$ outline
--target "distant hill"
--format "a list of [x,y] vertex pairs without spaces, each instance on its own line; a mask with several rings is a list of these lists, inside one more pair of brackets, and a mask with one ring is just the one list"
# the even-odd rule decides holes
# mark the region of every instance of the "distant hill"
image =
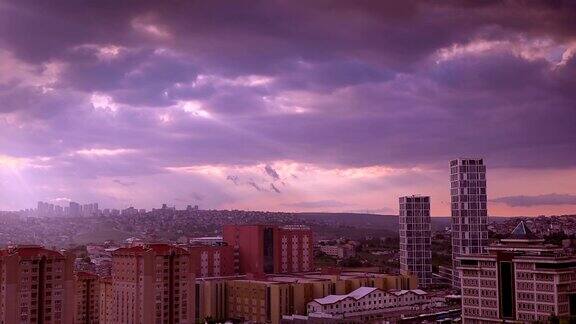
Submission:
[[[298,213],[298,215],[304,218],[311,218],[315,220],[321,220],[335,225],[348,226],[352,226],[362,228],[374,228],[385,229],[391,231],[398,231],[398,215],[392,215],[369,214],[361,213],[336,213],[314,212],[309,212],[307,213]],[[450,217],[431,217],[433,230],[438,230],[450,225]]]

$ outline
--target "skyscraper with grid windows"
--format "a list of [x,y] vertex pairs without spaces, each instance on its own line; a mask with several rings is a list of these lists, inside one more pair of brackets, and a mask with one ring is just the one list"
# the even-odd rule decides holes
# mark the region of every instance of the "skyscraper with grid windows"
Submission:
[[450,161],[450,177],[452,240],[453,268],[453,285],[456,289],[460,287],[460,275],[457,270],[460,265],[457,256],[471,254],[484,253],[488,243],[487,218],[486,169],[483,159],[459,158]]
[[418,278],[418,283],[419,287],[426,288],[432,283],[432,267],[431,244],[430,196],[413,196],[399,197],[399,223],[400,245],[400,272],[404,275],[416,275]]

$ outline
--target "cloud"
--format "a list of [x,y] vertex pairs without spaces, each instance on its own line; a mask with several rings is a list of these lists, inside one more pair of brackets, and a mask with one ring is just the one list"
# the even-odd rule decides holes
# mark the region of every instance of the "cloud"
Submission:
[[502,203],[512,207],[528,207],[546,205],[576,205],[576,195],[551,193],[552,194],[546,194],[530,196],[521,195],[517,196],[509,196],[492,199],[490,201],[497,203]]
[[230,181],[235,185],[237,185],[241,182],[239,182],[239,177],[235,175],[228,175],[226,179]]
[[276,193],[279,193],[277,194],[281,193],[281,190],[278,189],[274,183],[270,183],[270,189]]
[[[315,195],[320,185],[306,180],[309,174],[280,168],[277,161],[293,161],[299,165],[366,173],[353,179],[361,184],[384,175],[365,168],[445,170],[447,159],[464,155],[484,156],[490,168],[570,170],[576,166],[576,108],[575,5],[570,2],[486,2],[475,4],[458,2],[386,1],[335,2],[331,1],[250,1],[243,3],[202,2],[162,2],[146,0],[135,2],[106,1],[88,10],[84,1],[62,1],[48,6],[45,1],[2,1],[0,12],[0,156],[10,156],[1,163],[35,176],[16,190],[20,201],[49,196],[50,187],[38,185],[46,179],[58,179],[58,188],[67,194],[75,179],[97,182],[104,179],[118,191],[122,185],[113,181],[128,176],[144,186],[143,177],[171,178],[168,187],[179,188],[202,166],[225,169],[229,173],[215,174],[214,195],[231,190],[265,194],[280,191],[278,180],[296,179],[309,185],[298,195],[285,186],[271,203],[281,207],[287,196],[296,201],[320,201],[317,195],[306,200],[303,195]],[[234,204],[236,195],[209,199],[210,203]],[[235,168],[257,166],[256,172],[236,172]],[[339,201],[343,192],[334,192],[327,200]],[[338,173],[330,173],[327,181],[337,182]],[[175,191],[161,197],[180,197]],[[103,200],[115,195],[102,193]]]
[[270,165],[268,163],[265,167],[265,171],[267,175],[268,175],[275,181],[280,179],[280,177],[276,170]]
[[257,191],[262,192],[260,191],[265,191],[265,189],[259,186],[255,181],[251,180],[250,180],[246,182],[249,186],[253,188]]
[[115,179],[112,181],[122,186],[126,187],[130,187],[136,185],[136,182],[134,181],[123,181],[119,179]]

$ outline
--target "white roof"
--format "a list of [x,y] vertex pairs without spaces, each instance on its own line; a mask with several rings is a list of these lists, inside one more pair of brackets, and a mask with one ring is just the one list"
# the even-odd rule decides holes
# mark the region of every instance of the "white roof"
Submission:
[[367,295],[376,290],[378,290],[378,288],[370,287],[361,287],[357,289],[351,292],[351,293],[347,295],[354,298],[357,300]]
[[347,295],[328,295],[328,296],[321,298],[314,299],[313,301],[323,305],[336,303],[337,302],[345,299],[350,297]]
[[[361,287],[348,294],[342,295],[329,295],[325,297],[321,298],[314,299],[313,301],[318,303],[322,305],[331,304],[341,301],[348,298],[352,298],[358,300],[373,292],[377,290],[380,291],[380,289],[372,287]],[[420,289],[415,289],[413,290],[395,290],[384,292],[397,296],[401,296],[406,294],[411,293],[419,295],[427,295],[428,293]]]
[[323,305],[338,302],[347,298],[352,298],[358,300],[362,298],[376,290],[380,290],[378,288],[368,287],[361,287],[348,294],[344,295],[331,295],[321,298],[314,299],[314,301],[318,303]]
[[428,293],[420,289],[415,289],[413,290],[402,290],[390,291],[389,293],[399,296],[409,293],[413,293],[419,295],[425,295]]

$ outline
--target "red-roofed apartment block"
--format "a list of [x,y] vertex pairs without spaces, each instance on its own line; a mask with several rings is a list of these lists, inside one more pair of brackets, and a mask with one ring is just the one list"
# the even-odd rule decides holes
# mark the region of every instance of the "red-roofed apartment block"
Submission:
[[0,251],[0,323],[55,323],[72,324],[75,309],[74,298],[74,256],[70,254],[65,255],[56,251],[49,250],[39,246],[19,246]]
[[190,254],[185,249],[166,244],[149,244],[147,245],[121,248],[113,252],[112,279],[114,296],[112,316],[115,323],[140,323],[144,324],[163,323],[171,323],[190,324],[195,322],[195,277]]

